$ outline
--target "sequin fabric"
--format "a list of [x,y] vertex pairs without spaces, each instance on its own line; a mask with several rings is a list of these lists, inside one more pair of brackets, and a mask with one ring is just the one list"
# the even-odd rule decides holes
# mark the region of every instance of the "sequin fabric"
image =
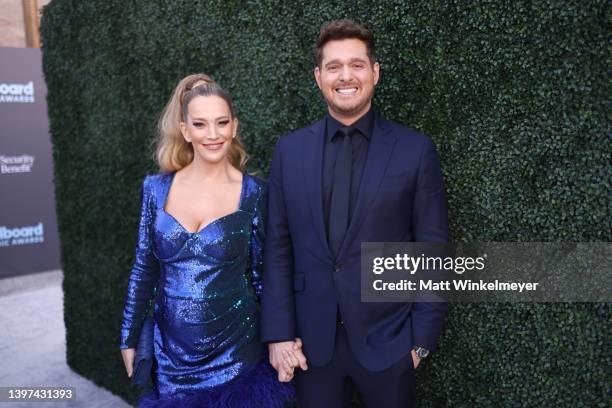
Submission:
[[265,203],[264,182],[244,173],[238,210],[214,221],[195,233],[188,232],[180,223],[163,210],[174,174],[162,174],[147,177],[143,183],[141,213],[135,262],[130,276],[121,334],[121,348],[133,348],[137,343],[141,323],[147,314],[150,300],[154,298],[154,349],[157,365],[155,386],[160,399],[166,398],[222,385],[257,367],[265,350],[258,337],[258,296],[261,292],[262,245],[264,236],[262,215]]

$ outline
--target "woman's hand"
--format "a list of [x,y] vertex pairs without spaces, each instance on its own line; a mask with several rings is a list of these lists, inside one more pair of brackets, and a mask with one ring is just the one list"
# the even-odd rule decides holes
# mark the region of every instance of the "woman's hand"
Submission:
[[135,356],[135,348],[129,348],[127,349],[121,349],[121,352],[123,360],[127,373],[128,377],[132,378],[133,372]]

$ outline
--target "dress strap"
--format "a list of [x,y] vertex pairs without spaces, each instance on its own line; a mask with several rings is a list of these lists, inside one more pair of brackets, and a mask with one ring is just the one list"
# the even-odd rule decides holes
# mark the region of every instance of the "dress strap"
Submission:
[[173,173],[168,173],[161,175],[160,180],[158,191],[158,194],[155,195],[156,204],[156,208],[159,210],[164,208],[166,203],[170,188],[176,172],[171,172]]
[[242,181],[239,201],[238,210],[241,211],[248,211],[247,201],[248,201],[247,197],[248,193],[249,177],[247,173],[243,171],[243,177]]

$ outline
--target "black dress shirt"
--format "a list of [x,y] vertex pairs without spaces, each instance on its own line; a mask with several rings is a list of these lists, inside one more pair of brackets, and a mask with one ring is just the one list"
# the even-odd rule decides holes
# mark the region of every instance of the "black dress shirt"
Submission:
[[[351,137],[352,141],[352,159],[349,216],[349,224],[355,208],[361,180],[366,161],[369,144],[372,135],[374,118],[372,109],[371,109],[348,127],[354,130]],[[324,146],[322,188],[323,186],[323,198],[324,218],[326,230],[326,235],[329,240],[329,233],[330,211],[335,165],[339,149],[342,142],[341,137],[336,137],[336,134],[340,127],[345,126],[328,114],[326,118],[326,132]]]

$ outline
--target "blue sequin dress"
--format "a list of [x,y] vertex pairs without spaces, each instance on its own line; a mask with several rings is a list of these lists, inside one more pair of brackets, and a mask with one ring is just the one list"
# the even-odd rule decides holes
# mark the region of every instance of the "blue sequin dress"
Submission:
[[174,174],[148,175],[143,184],[141,213],[135,262],[130,277],[121,333],[121,348],[135,348],[143,319],[147,315],[149,302],[155,292],[154,315],[154,352],[157,364],[154,379],[155,389],[139,399],[139,407],[196,406],[231,408],[238,407],[281,407],[294,396],[292,386],[277,381],[275,372],[269,365],[258,336],[259,326],[258,296],[261,292],[261,272],[264,231],[262,218],[265,202],[265,182],[244,173],[238,210],[214,221],[195,233],[188,232],[180,223],[163,210]]

